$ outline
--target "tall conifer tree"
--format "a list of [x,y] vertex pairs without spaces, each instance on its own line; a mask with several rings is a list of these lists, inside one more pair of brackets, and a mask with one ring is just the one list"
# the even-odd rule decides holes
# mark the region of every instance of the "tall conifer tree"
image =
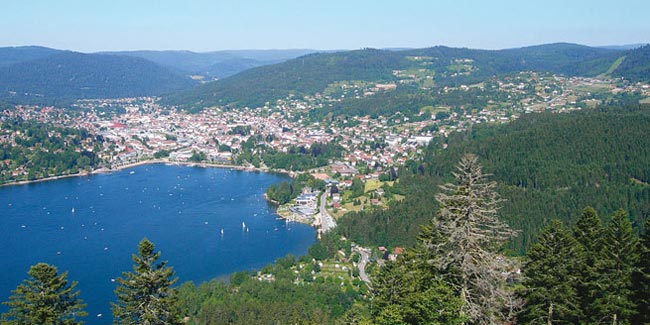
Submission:
[[650,324],[650,219],[647,219],[644,225],[644,232],[640,239],[638,246],[638,250],[639,254],[635,271],[633,274],[634,300],[637,305],[637,314],[633,322],[635,324]]
[[582,318],[580,298],[578,294],[578,284],[581,277],[584,264],[584,256],[582,248],[558,220],[553,220],[540,235],[536,243],[528,250],[526,263],[523,268],[525,290],[523,294],[525,305],[521,316],[521,321],[526,324],[537,323],[549,323],[578,324]]
[[618,323],[625,324],[630,322],[632,317],[636,314],[636,305],[633,300],[632,293],[632,275],[637,259],[637,239],[634,234],[627,213],[620,209],[614,215],[604,232],[602,254],[600,258],[595,265],[597,277],[592,294],[594,296],[593,307],[593,322],[610,322],[616,319]]
[[582,305],[580,307],[584,315],[595,315],[594,307],[594,297],[593,292],[598,290],[598,276],[595,264],[601,258],[601,254],[604,229],[596,210],[591,207],[586,207],[582,212],[580,217],[572,229],[573,236],[582,249],[583,257],[581,260],[585,265],[581,269],[582,275],[577,283],[578,289],[578,294]]
[[55,267],[42,262],[31,267],[28,273],[30,278],[26,280],[15,289],[9,301],[2,303],[9,306],[10,310],[2,315],[2,324],[34,324],[51,325],[58,324],[71,325],[84,323],[77,318],[88,315],[84,310],[85,304],[77,297],[80,293],[76,288],[77,282],[68,283],[66,271],[60,275]]
[[495,189],[497,183],[487,181],[476,155],[465,155],[458,164],[454,176],[457,182],[441,185],[441,192],[436,195],[440,208],[432,223],[434,232],[430,233],[435,237],[430,242],[431,258],[430,263],[443,275],[445,279],[460,296],[462,304],[461,310],[474,324],[491,324],[507,322],[513,316],[518,303],[511,290],[507,289],[503,275],[507,268],[508,258],[498,253],[501,247],[515,233],[497,217],[497,212],[502,201]]
[[181,324],[178,309],[176,291],[170,287],[177,281],[171,268],[166,266],[167,261],[157,262],[160,256],[160,252],[154,252],[154,244],[145,238],[139,244],[138,255],[133,255],[134,264],[133,268],[134,272],[124,272],[122,277],[117,279],[119,285],[116,289],[117,303],[112,304],[114,319],[117,324],[142,324],[146,325],[161,324]]

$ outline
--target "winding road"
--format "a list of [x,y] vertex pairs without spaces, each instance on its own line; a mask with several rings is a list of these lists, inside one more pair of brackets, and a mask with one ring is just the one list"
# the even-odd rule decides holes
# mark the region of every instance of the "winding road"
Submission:
[[366,283],[369,288],[370,286],[370,280],[368,276],[365,271],[365,268],[369,261],[370,254],[369,249],[357,246],[355,246],[352,250],[359,253],[361,257],[358,266],[360,279]]

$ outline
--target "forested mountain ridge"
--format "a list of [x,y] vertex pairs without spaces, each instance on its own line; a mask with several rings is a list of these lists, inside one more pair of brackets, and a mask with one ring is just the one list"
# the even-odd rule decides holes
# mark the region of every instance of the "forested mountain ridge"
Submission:
[[619,66],[612,72],[612,75],[618,77],[623,77],[634,82],[641,81],[648,81],[650,74],[650,45],[645,45],[645,46],[626,52],[623,60]]
[[[164,101],[170,104],[196,108],[212,106],[255,107],[292,95],[301,96],[321,93],[334,82],[345,81],[363,81],[377,83],[394,82],[400,90],[399,73],[409,75],[427,72],[435,87],[466,85],[478,83],[492,77],[523,71],[533,71],[592,77],[607,73],[625,78],[629,72],[614,64],[626,55],[642,52],[644,48],[624,51],[564,43],[556,43],[515,49],[495,50],[482,50],[439,46],[428,48],[393,51],[370,49],[343,52],[310,54],[275,65],[255,68],[234,76],[202,85],[190,90],[169,96]],[[636,68],[650,65],[644,56],[636,56],[641,61],[634,64]],[[644,80],[648,77],[634,79],[634,75],[629,75],[633,80]]]
[[209,52],[175,51],[133,51],[101,52],[107,54],[119,55],[143,58],[178,72],[185,75],[199,75],[210,78],[222,78],[227,77],[248,69],[265,65],[279,63],[296,57],[315,52],[315,50],[303,49],[293,49],[289,50],[228,50]]
[[63,51],[45,47],[35,46],[21,46],[19,47],[4,47],[0,48],[0,67],[7,66],[18,63],[28,61],[45,57],[55,54],[63,52]]
[[506,200],[500,214],[512,227],[522,231],[511,246],[521,253],[546,221],[557,217],[570,225],[586,205],[594,206],[601,215],[608,215],[621,208],[629,212],[637,229],[650,212],[650,177],[647,167],[650,162],[650,142],[644,131],[650,128],[650,107],[637,105],[623,108],[604,108],[565,114],[527,114],[511,123],[497,127],[475,126],[469,131],[454,134],[447,139],[448,149],[442,149],[442,143],[432,144],[421,161],[409,161],[400,174],[400,185],[397,190],[406,194],[406,200],[386,210],[348,214],[339,224],[339,231],[353,241],[372,246],[381,245],[410,246],[421,225],[431,218],[438,208],[431,198],[438,188],[449,176],[454,164],[464,153],[473,153],[478,155],[486,173],[490,173],[498,185],[497,190]]
[[158,95],[191,87],[196,82],[176,74],[152,62],[139,58],[111,55],[87,54],[65,51],[56,54],[18,63],[0,68],[0,96],[16,102],[27,101],[42,101],[66,99],[93,98],[111,98]]
[[264,105],[265,102],[285,97],[290,94],[311,94],[322,91],[328,85],[336,81],[345,80],[365,80],[369,81],[384,80],[395,80],[392,72],[395,68],[406,67],[408,62],[397,52],[369,49],[345,52],[310,54],[278,64],[250,69],[228,78],[201,85],[185,92],[174,94],[166,98],[164,102],[186,106],[211,106],[220,105],[249,106],[254,107]]

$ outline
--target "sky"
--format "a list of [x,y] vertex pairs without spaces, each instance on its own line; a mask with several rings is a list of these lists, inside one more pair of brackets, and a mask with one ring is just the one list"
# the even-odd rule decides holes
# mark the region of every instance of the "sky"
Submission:
[[390,0],[177,0],[0,0],[0,47],[9,46],[37,45],[84,52],[127,50],[188,50],[201,52],[231,49],[315,49],[319,50],[373,48],[418,48],[438,45],[488,49],[499,49],[558,42],[568,42],[594,46],[650,43],[650,0],[516,0]]

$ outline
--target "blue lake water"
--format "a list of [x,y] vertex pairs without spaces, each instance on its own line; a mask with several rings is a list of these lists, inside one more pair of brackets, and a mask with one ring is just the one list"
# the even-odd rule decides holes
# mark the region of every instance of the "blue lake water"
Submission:
[[[236,171],[226,169],[174,166],[158,164],[137,167],[112,173],[0,188],[0,259],[3,265],[3,273],[0,279],[0,301],[7,301],[11,292],[26,276],[30,266],[41,261],[57,266],[60,271],[68,271],[69,280],[78,281],[82,299],[86,302],[89,316],[83,319],[89,324],[111,324],[110,301],[114,301],[115,279],[124,271],[132,271],[131,254],[136,253],[139,241],[146,236],[162,252],[161,260],[168,260],[179,278],[179,283],[187,281],[202,282],[237,271],[259,268],[287,254],[303,255],[316,238],[311,227],[295,223],[288,223],[274,215],[274,208],[264,200],[263,193],[268,186],[288,178],[282,175]],[[0,309],[3,313],[7,308],[3,305]]]

